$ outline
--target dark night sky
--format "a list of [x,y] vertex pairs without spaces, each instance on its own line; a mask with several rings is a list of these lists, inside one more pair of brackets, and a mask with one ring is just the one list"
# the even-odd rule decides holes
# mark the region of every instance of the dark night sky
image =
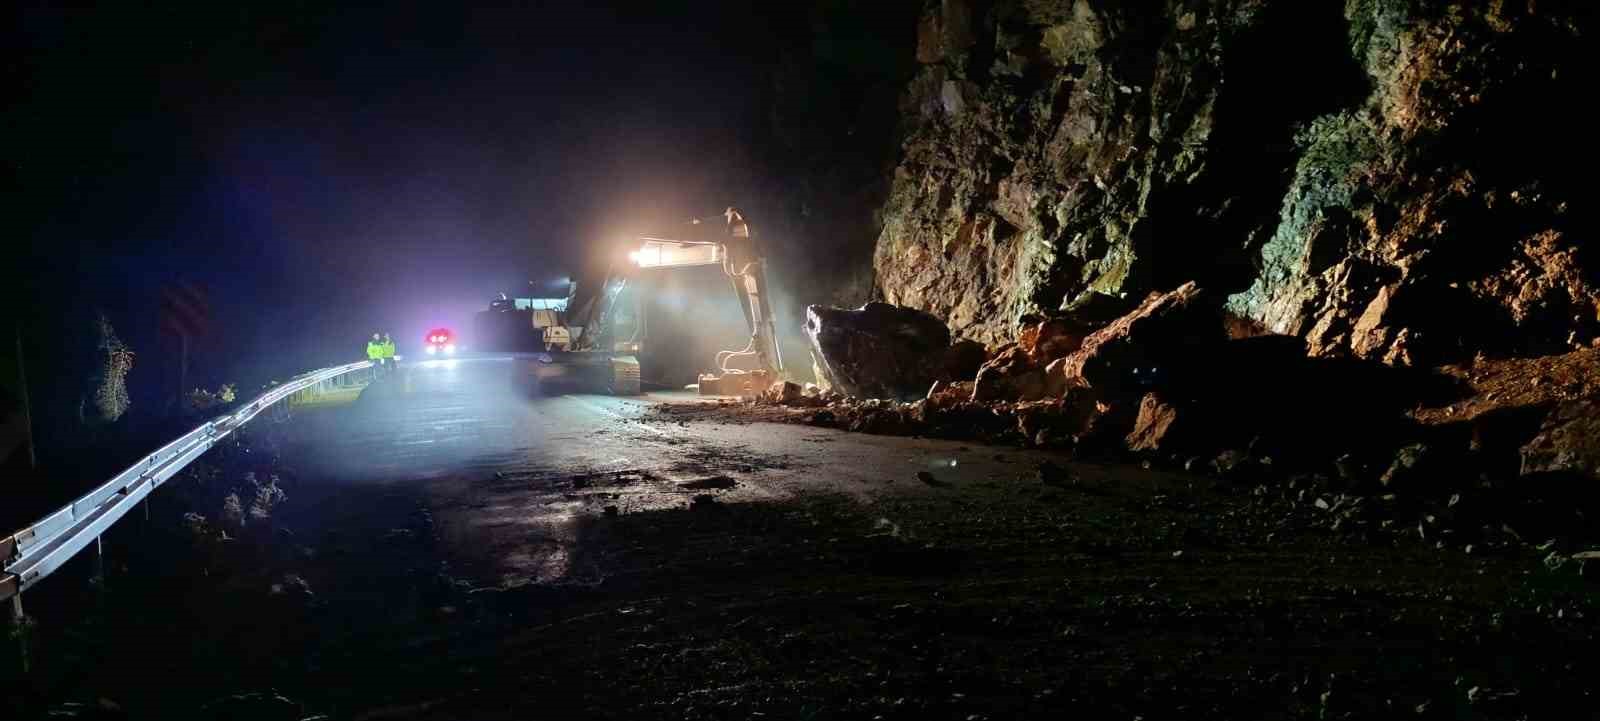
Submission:
[[551,2],[493,11],[444,4],[339,10],[320,3],[277,3],[249,9],[228,4],[86,10],[34,7],[17,10],[9,73],[21,99],[7,113],[12,162],[33,259],[17,269],[33,277],[34,302],[63,296],[106,307],[135,345],[153,343],[155,291],[166,280],[182,277],[206,282],[226,331],[217,341],[227,354],[260,354],[277,345],[296,357],[379,325],[403,338],[435,324],[460,324],[495,291],[567,274],[583,256],[585,245],[716,211],[759,173],[764,94],[780,43],[805,21],[766,16],[772,3],[653,2],[649,3]]

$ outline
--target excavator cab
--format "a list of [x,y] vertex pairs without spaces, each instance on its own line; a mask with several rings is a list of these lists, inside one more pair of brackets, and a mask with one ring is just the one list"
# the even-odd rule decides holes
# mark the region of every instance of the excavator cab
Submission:
[[503,293],[492,299],[487,310],[475,314],[473,334],[480,349],[513,354],[514,382],[528,390],[543,393],[609,393],[617,395],[637,395],[642,391],[637,357],[643,338],[643,315],[637,309],[638,297],[629,287],[626,276],[608,271],[573,283],[567,297],[508,297]]

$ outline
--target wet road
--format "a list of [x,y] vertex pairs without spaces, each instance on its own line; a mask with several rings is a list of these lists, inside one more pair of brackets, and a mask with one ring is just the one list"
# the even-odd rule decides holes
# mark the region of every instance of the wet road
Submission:
[[595,395],[541,395],[529,393],[515,382],[518,361],[504,357],[408,363],[399,374],[368,388],[354,405],[305,413],[289,429],[298,441],[296,452],[310,477],[345,485],[400,484],[424,494],[439,524],[439,535],[453,555],[478,575],[478,582],[508,585],[561,580],[576,572],[570,565],[577,521],[585,518],[687,507],[704,494],[732,503],[782,500],[806,493],[842,493],[869,504],[876,494],[898,483],[897,493],[919,493],[918,471],[936,472],[941,483],[980,479],[1013,469],[1016,457],[998,461],[994,452],[953,442],[863,435],[801,426],[772,424],[641,422],[640,417],[654,402],[705,403],[687,391],[630,398]]
[[[141,711],[130,718],[189,718],[199,702],[269,687],[306,706],[295,718],[444,720],[554,718],[786,719],[1279,718],[1573,718],[1550,711],[1593,708],[1600,597],[1578,568],[1549,568],[1544,549],[1426,508],[1423,519],[1380,498],[1349,498],[1290,478],[1245,484],[1117,465],[1074,463],[1060,453],[735,420],[725,413],[652,413],[653,403],[702,403],[684,392],[629,399],[585,395],[531,396],[516,389],[513,360],[414,363],[348,405],[301,412],[288,424],[257,423],[249,438],[161,496],[150,521],[108,544],[129,564],[92,594],[65,582],[44,589],[98,608],[93,623],[46,617],[38,647],[51,653],[40,698],[111,699]],[[225,492],[251,492],[240,475],[282,472],[288,499],[268,517],[209,531],[185,512],[217,514]]]
[[319,481],[357,490],[375,485],[401,489],[431,509],[432,533],[455,578],[503,600],[463,668],[489,664],[507,676],[491,683],[472,674],[432,691],[426,718],[486,718],[558,695],[586,716],[698,718],[805,717],[878,718],[1040,718],[1088,708],[1094,717],[1221,718],[1525,717],[1530,708],[1592,707],[1588,662],[1542,652],[1553,644],[1581,649],[1595,634],[1596,597],[1571,576],[1541,576],[1534,552],[1490,534],[1413,536],[1363,504],[1286,483],[1255,488],[1129,466],[1076,463],[1048,452],[733,420],[721,414],[644,415],[652,402],[701,402],[686,393],[631,399],[577,395],[530,397],[513,389],[514,361],[420,364],[366,392],[356,404],[293,423]]

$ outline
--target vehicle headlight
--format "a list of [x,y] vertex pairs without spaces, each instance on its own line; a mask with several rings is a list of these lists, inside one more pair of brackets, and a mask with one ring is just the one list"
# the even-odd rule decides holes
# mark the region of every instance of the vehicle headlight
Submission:
[[430,355],[435,354],[437,351],[436,347],[429,344],[426,348],[426,353]]
[[449,354],[453,354],[456,350],[456,346],[453,344],[445,344],[444,349],[445,353]]

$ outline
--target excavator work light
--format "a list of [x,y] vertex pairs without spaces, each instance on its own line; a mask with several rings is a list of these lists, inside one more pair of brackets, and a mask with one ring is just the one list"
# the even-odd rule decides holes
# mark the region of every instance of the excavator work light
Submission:
[[642,268],[677,267],[721,264],[724,259],[724,248],[718,243],[673,240],[647,237],[643,237],[641,249],[629,253],[629,259]]

